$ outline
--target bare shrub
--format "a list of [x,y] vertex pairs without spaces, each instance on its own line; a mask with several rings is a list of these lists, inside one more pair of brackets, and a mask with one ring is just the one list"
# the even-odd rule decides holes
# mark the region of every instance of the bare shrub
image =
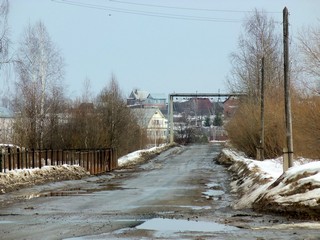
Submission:
[[228,133],[229,138],[233,146],[240,150],[244,152],[251,157],[255,157],[256,153],[256,149],[259,144],[259,114],[257,104],[251,101],[242,100],[238,109],[234,116],[226,125],[226,129]]
[[[246,153],[250,157],[256,158],[257,148],[260,148],[260,127],[261,129],[260,120],[260,103],[251,99],[242,99],[239,107],[233,118],[227,123],[226,128],[228,132],[229,138],[233,146]],[[272,93],[266,94],[265,107],[265,144],[264,149],[266,158],[272,158],[281,155],[284,144],[284,118],[283,111],[284,113],[283,100],[275,95],[278,95],[275,89]]]
[[296,156],[301,156],[316,159],[320,159],[320,150],[319,146],[320,142],[320,121],[319,123],[320,115],[320,97],[309,97],[311,98],[299,99],[293,102],[293,130],[294,150]]

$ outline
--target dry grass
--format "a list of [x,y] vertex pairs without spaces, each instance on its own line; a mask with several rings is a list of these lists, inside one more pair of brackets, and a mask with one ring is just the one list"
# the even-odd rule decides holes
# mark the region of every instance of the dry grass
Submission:
[[[257,148],[260,148],[260,138],[261,134],[260,123],[260,101],[242,101],[234,117],[228,123],[226,127],[231,142],[235,147],[244,152],[251,157],[256,157]],[[283,102],[277,102],[275,97],[268,97],[265,102],[265,157],[269,158],[277,156],[282,153],[284,137]]]
[[[293,136],[294,152],[295,156],[301,156],[316,159],[320,159],[320,101],[320,97],[303,98],[296,94],[292,98]],[[256,157],[256,150],[260,145],[260,102],[246,101],[242,101],[234,117],[227,123],[226,127],[231,142],[235,147],[244,152],[251,157]],[[272,158],[282,155],[283,148],[285,145],[285,122],[283,97],[283,93],[274,91],[266,95],[265,102],[265,158]]]
[[301,156],[307,157],[315,159],[320,159],[320,147],[319,149],[320,141],[320,97],[314,97],[300,100],[294,102],[293,107],[293,124],[294,150],[296,155]]

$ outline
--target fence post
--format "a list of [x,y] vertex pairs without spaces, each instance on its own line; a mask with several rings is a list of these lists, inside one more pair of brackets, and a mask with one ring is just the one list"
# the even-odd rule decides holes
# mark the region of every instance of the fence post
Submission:
[[5,152],[2,156],[3,160],[2,158],[3,164],[3,170],[5,174],[6,172],[6,161],[8,157],[6,153]]
[[97,150],[94,150],[94,174],[97,174],[98,172],[98,168],[97,170],[98,163],[97,165],[98,161],[97,162],[98,158],[98,154]]
[[113,152],[112,157],[112,164],[113,162],[112,166],[113,165],[111,170],[112,170],[118,167],[117,153],[117,149],[115,148],[113,148],[112,151]]
[[102,161],[103,165],[102,165],[104,173],[105,172],[107,171],[106,167],[107,168],[106,164],[107,166],[106,157],[106,151],[104,148],[103,152],[103,156]]
[[20,149],[18,148],[16,149],[17,153],[17,168],[20,169],[21,168],[20,157]]
[[36,150],[32,149],[32,168],[35,168],[35,151]]
[[48,149],[45,149],[45,164],[47,167],[48,163]]
[[82,166],[83,168],[83,161],[81,165],[81,151],[79,149],[79,166]]
[[0,149],[0,172],[2,173],[3,170],[2,165],[2,149]]
[[25,167],[28,168],[29,168],[30,164],[30,161],[29,152],[27,148],[25,151]]
[[86,163],[87,169],[91,174],[90,168],[90,166],[89,162],[90,164],[89,160],[90,162],[89,153],[88,151],[84,153],[86,153],[86,161],[87,159]]
[[41,169],[42,165],[42,160],[41,162],[42,158],[42,150],[40,150],[42,149],[38,150],[38,159],[39,169]]
[[50,153],[51,157],[51,164],[49,165],[53,166],[54,164],[54,150],[52,149],[50,150],[51,154]]
[[12,168],[11,157],[11,149],[12,148],[8,147],[8,169],[9,171],[13,169],[10,168]]
[[60,150],[57,150],[56,155],[56,165],[59,165],[60,157]]
[[74,165],[75,163],[75,150],[71,151],[71,165]]
[[12,154],[11,158],[12,156],[12,168],[13,170],[17,168],[15,160],[16,156],[14,148],[13,147],[13,151],[11,151],[11,156]]
[[108,171],[111,171],[112,169],[112,149],[109,149],[108,152],[108,156],[109,154],[108,159]]

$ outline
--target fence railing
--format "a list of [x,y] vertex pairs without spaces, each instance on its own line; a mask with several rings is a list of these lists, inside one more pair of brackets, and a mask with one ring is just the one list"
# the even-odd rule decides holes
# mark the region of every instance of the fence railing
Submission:
[[81,150],[77,149],[65,150],[52,150],[48,149],[42,150],[29,149],[25,149],[6,147],[8,148],[0,148],[0,172],[6,172],[11,170],[20,169],[29,169],[40,168],[44,166],[65,165],[63,164],[74,165],[78,165],[84,168],[92,174],[97,174],[107,172],[112,170],[117,167],[117,157],[116,150],[109,148],[103,149]]

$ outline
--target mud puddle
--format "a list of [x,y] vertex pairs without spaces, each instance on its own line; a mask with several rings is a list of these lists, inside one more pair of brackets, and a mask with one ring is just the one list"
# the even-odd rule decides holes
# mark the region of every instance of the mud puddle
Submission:
[[100,187],[98,188],[89,189],[77,188],[66,189],[53,191],[40,193],[37,197],[52,197],[71,196],[77,196],[87,194],[91,194],[99,192],[108,191],[122,190],[126,189],[124,188],[119,184],[108,184],[106,185],[100,185]]

